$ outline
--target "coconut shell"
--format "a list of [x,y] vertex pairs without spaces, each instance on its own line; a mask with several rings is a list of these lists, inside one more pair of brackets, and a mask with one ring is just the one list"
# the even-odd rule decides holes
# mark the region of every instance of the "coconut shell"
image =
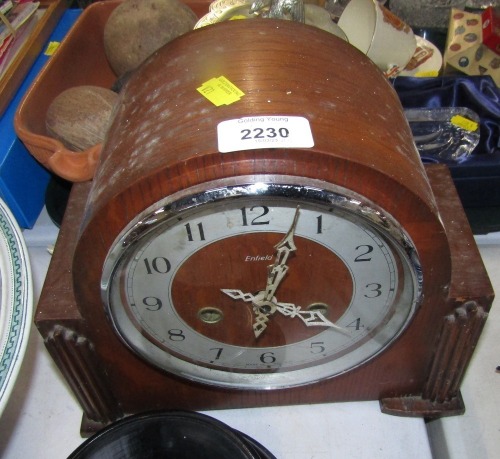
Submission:
[[62,92],[53,100],[48,109],[46,117],[46,130],[49,135],[61,141],[66,148],[75,151],[82,151],[103,142],[105,137],[118,95],[109,89],[95,86],[77,86]]
[[133,70],[137,67],[148,57],[158,49],[175,38],[193,29],[198,19],[195,13],[186,5],[177,0],[126,0],[113,10],[104,27],[104,44],[105,52],[111,67],[118,77],[129,71]]

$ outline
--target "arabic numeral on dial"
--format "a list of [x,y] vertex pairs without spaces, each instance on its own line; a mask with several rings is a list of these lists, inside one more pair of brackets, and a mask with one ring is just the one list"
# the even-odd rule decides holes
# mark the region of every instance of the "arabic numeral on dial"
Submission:
[[366,285],[366,289],[369,291],[364,296],[367,298],[376,298],[382,295],[382,285],[378,283],[371,283]]
[[223,350],[223,348],[212,348],[208,349],[211,351],[215,351],[215,356],[210,362],[210,363],[214,363],[217,360],[219,360],[222,354]]
[[144,262],[147,274],[159,273],[157,274],[165,274],[169,272],[171,268],[171,265],[168,259],[164,257],[156,257],[152,259],[144,258]]
[[266,352],[260,355],[260,361],[265,364],[272,364],[276,362],[276,358],[273,352]]
[[353,260],[356,262],[367,262],[372,260],[371,256],[367,256],[372,252],[373,252],[373,246],[369,245],[361,245],[356,247],[356,251],[360,251],[361,253]]
[[325,345],[324,347],[324,342],[312,342],[310,346],[312,355],[313,354],[321,354],[325,352],[326,350]]
[[[183,226],[185,226],[189,242],[193,242],[195,239],[195,235],[194,237],[192,229],[190,223],[188,223]],[[203,225],[202,223],[199,223],[195,226],[197,226],[198,232],[197,236],[199,240],[204,241],[205,239],[205,235]]]
[[181,329],[170,329],[168,332],[168,336],[171,341],[175,341],[179,342],[180,341],[184,341],[186,338]]
[[357,318],[357,319],[346,325],[346,328],[354,328],[355,330],[359,330],[362,328],[364,328],[364,326],[361,322],[361,318]]
[[163,306],[162,302],[159,298],[153,297],[145,297],[142,301],[148,311],[152,311],[154,312],[159,311],[162,307]]
[[322,234],[323,230],[323,218],[321,215],[317,217],[317,234]]
[[[257,225],[266,225],[271,222],[268,220],[262,220],[262,218],[266,216],[269,212],[269,208],[266,206],[253,206],[249,210],[245,207],[240,208],[242,215],[242,226]],[[253,217],[249,222],[248,217]],[[258,215],[249,215],[253,213]]]

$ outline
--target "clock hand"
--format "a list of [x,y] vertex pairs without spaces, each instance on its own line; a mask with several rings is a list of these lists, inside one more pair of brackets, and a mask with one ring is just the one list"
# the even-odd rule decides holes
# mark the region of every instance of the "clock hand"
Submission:
[[306,326],[322,326],[329,327],[347,334],[349,334],[345,328],[341,327],[330,321],[319,311],[303,311],[300,306],[297,306],[291,303],[276,302],[276,308],[282,315],[292,317],[290,318],[298,317],[304,322]]
[[240,299],[246,302],[253,302],[256,300],[256,296],[250,293],[245,293],[240,290],[236,289],[221,289],[221,291],[233,299],[237,300]]
[[286,264],[290,253],[297,250],[293,240],[299,214],[299,206],[297,206],[293,221],[286,235],[279,243],[274,246],[276,253],[273,265],[268,266],[267,278],[265,290],[261,291],[255,296],[249,293],[245,293],[240,290],[230,289],[221,289],[222,292],[234,299],[240,299],[246,302],[252,302],[255,316],[255,320],[253,327],[255,336],[258,337],[267,327],[267,323],[270,315],[274,314],[276,310],[276,305],[274,295],[279,285],[286,274],[289,268]]
[[268,265],[267,281],[265,291],[265,300],[271,301],[273,298],[280,283],[286,274],[289,268],[286,264],[290,253],[296,250],[296,247],[293,240],[299,214],[299,205],[297,207],[292,224],[284,238],[277,244],[273,247],[276,249],[276,256],[273,265]]
[[255,316],[255,320],[253,326],[254,334],[257,339],[267,327],[267,323],[269,320],[269,315],[271,314],[266,314],[260,311],[260,309],[254,307]]
[[293,318],[298,317],[303,321],[306,326],[322,326],[329,327],[347,334],[349,334],[345,328],[341,327],[330,321],[319,311],[303,311],[300,306],[297,306],[291,303],[286,303],[278,302],[274,299],[270,300],[263,299],[263,291],[255,295],[250,293],[246,293],[236,289],[221,289],[221,291],[236,300],[240,299],[246,302],[252,302],[254,311],[256,316],[253,328],[255,336],[258,337],[267,327],[267,323],[271,315],[278,311],[285,316]]
[[266,300],[264,296],[264,292],[260,292],[256,295],[250,294],[237,289],[221,289],[221,291],[233,299],[238,300],[242,300],[246,302],[252,302],[255,319],[253,326],[255,337],[257,337],[267,328],[267,324],[270,315],[274,314],[277,309],[277,304],[273,301]]

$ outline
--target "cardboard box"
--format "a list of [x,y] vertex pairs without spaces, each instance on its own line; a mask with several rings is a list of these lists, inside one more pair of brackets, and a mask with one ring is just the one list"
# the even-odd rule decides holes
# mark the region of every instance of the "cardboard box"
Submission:
[[494,7],[488,7],[482,14],[482,23],[483,43],[495,52],[500,55],[500,7],[492,8]]
[[478,76],[490,75],[500,88],[500,55],[497,54],[483,42],[483,37],[482,18],[481,14],[465,12],[457,9],[452,9],[450,17],[446,47],[444,55],[444,74],[447,75],[459,72],[468,75],[480,75]]

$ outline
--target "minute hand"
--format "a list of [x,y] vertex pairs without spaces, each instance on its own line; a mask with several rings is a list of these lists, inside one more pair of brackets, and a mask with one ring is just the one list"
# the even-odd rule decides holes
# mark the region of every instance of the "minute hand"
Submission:
[[271,302],[280,283],[286,274],[289,268],[286,264],[290,253],[296,250],[296,247],[293,240],[299,214],[299,207],[297,207],[292,225],[283,239],[279,243],[274,246],[276,253],[275,259],[273,265],[268,265],[267,280],[264,299]]
[[319,311],[303,311],[300,306],[297,306],[291,303],[287,303],[277,302],[276,305],[278,311],[285,316],[292,317],[290,318],[299,317],[303,321],[306,326],[323,326],[332,328],[342,332],[348,334],[348,332],[345,328],[341,327],[330,321]]

